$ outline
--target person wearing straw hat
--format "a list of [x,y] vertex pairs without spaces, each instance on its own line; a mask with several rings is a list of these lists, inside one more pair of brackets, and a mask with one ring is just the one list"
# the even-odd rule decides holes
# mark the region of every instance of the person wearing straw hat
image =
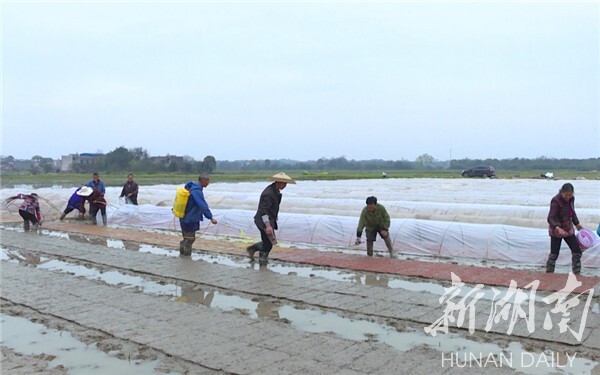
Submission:
[[87,186],[81,186],[72,194],[67,204],[67,206],[61,215],[60,220],[64,220],[65,216],[71,212],[75,209],[79,211],[79,219],[83,221],[85,212],[86,212],[84,202],[85,204],[85,197],[91,196],[93,189]]
[[189,181],[184,187],[190,192],[189,199],[185,209],[185,214],[183,218],[180,218],[180,224],[183,238],[180,242],[180,256],[191,256],[192,250],[192,246],[196,238],[195,232],[200,229],[200,222],[205,217],[210,220],[212,224],[217,224],[217,221],[214,217],[204,197],[203,190],[210,184],[210,176],[207,174],[201,174],[198,179],[198,184]]
[[259,263],[263,265],[267,263],[269,254],[273,246],[277,244],[275,232],[278,228],[277,222],[279,209],[282,198],[281,190],[285,188],[288,183],[293,184],[297,183],[285,173],[281,172],[269,177],[273,183],[266,187],[261,194],[257,211],[254,217],[254,221],[261,234],[261,241],[247,247],[247,252],[251,260],[253,260],[255,252],[259,250]]
[[36,193],[28,194],[24,194],[20,193],[16,195],[6,199],[7,204],[8,203],[14,200],[19,199],[23,199],[23,203],[19,206],[19,215],[23,218],[24,222],[24,231],[26,232],[30,230],[32,224],[34,232],[39,227],[37,226],[42,224],[41,210],[40,209],[38,196]]

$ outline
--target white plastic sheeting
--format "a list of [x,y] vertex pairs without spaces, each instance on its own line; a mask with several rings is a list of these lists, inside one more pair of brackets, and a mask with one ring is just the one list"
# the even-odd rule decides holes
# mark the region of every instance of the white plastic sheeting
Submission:
[[[394,219],[390,231],[396,249],[401,253],[430,256],[457,257],[537,264],[544,263],[548,253],[549,241],[547,230],[501,225],[443,222],[412,219]],[[278,237],[281,242],[314,244],[331,247],[351,247],[355,238],[357,219],[352,217],[296,214],[282,214],[280,214]],[[109,221],[113,224],[158,229],[166,229],[179,230],[178,220],[174,218],[168,207],[123,205],[110,214]],[[202,223],[200,232],[206,234],[247,238],[259,238],[259,233],[253,222],[254,211],[240,210],[212,210],[220,224],[212,225],[206,220]],[[588,267],[600,267],[600,244],[585,252],[582,263]],[[564,245],[559,260],[559,264],[570,264],[570,250]],[[375,250],[385,251],[384,241],[377,240]]]
[[[365,180],[301,181],[296,185],[289,185],[283,192],[282,211],[289,213],[348,216],[357,217],[364,206],[366,196],[375,195],[386,208],[392,217],[485,224],[502,224],[535,228],[547,228],[546,219],[550,201],[565,181],[538,179],[459,179],[387,179]],[[244,182],[240,183],[212,183],[204,192],[210,207],[220,209],[233,209],[256,210],[258,197],[268,182]],[[600,181],[592,180],[574,181],[577,213],[584,226],[596,228],[600,220]],[[34,190],[45,199],[46,208],[43,213],[50,218],[58,217],[75,187],[53,187]],[[138,201],[142,204],[171,206],[175,195],[176,185],[155,185],[151,186],[141,186]],[[118,205],[121,187],[107,187],[106,199],[109,205]],[[20,192],[34,191],[28,185],[13,189],[0,189],[2,199]],[[48,207],[50,201],[56,208]]]
[[[549,250],[546,218],[551,198],[565,181],[515,179],[511,180],[470,179],[382,179],[378,180],[327,181],[303,181],[285,188],[280,216],[278,236],[281,241],[335,247],[352,247],[359,215],[367,196],[374,194],[387,209],[392,218],[391,234],[396,248],[401,252],[409,254],[461,257],[543,264]],[[213,183],[205,191],[205,197],[220,223],[216,226],[203,223],[201,232],[217,235],[257,238],[259,234],[252,221],[260,193],[269,182],[253,183]],[[170,210],[175,194],[176,186],[172,185],[140,186],[139,206],[124,205],[118,196],[122,188],[108,187],[107,192],[109,224],[159,229],[179,230],[179,225]],[[594,230],[600,221],[600,181],[570,181],[575,185],[576,209],[583,226]],[[58,218],[75,187],[34,189],[42,198],[42,210],[46,219]],[[600,250],[597,246],[584,253],[583,264],[588,267],[600,267]],[[20,192],[32,192],[31,187],[24,186],[14,189],[1,189],[0,194],[2,199]],[[558,262],[567,265],[570,261],[570,250],[564,245]],[[16,215],[17,202],[3,208],[3,214]],[[381,251],[385,250],[383,242],[378,240],[374,249]]]

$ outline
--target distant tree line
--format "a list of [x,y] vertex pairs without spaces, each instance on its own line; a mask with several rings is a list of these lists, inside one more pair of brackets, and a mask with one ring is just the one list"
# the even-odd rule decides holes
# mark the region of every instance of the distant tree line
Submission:
[[[592,171],[600,169],[600,158],[578,159],[561,159],[542,157],[531,159],[522,158],[504,159],[456,159],[449,161],[440,161],[428,154],[422,154],[413,161],[405,160],[384,160],[380,159],[362,160],[349,160],[344,156],[305,161],[299,161],[287,159],[259,159],[227,161],[217,161],[213,155],[207,155],[200,161],[188,156],[169,155],[158,157],[151,157],[146,150],[140,147],[129,149],[122,146],[100,156],[91,164],[73,165],[73,172],[144,172],[148,173],[169,172],[200,173],[267,171],[289,170],[304,171],[350,171],[354,170],[365,171],[374,170],[387,171],[434,170],[460,170],[480,166],[492,166],[498,170],[522,171],[531,170],[547,171],[560,170]],[[29,167],[33,174],[58,171],[51,158],[34,155]],[[5,165],[17,162],[12,156],[2,157],[3,171]]]
[[600,158],[578,159],[561,159],[541,157],[533,159],[518,158],[508,159],[473,159],[451,160],[449,169],[466,169],[477,165],[492,166],[496,169],[516,171],[523,170],[539,170],[543,171],[564,170],[589,171],[600,170]]
[[217,163],[215,157],[208,154],[201,162],[189,156],[182,156],[168,155],[164,157],[150,157],[146,150],[141,148],[128,149],[124,147],[119,147],[114,150],[98,158],[93,166],[94,171],[111,172],[124,172],[124,171],[153,173],[158,172],[210,173],[216,170]]
[[343,156],[332,158],[321,158],[317,160],[305,161],[297,161],[285,159],[272,160],[268,159],[262,159],[227,161],[217,161],[219,172],[236,172],[270,170],[299,170],[306,171],[347,170],[379,170],[383,171],[420,170],[440,170],[444,169],[459,170],[471,168],[477,166],[492,166],[497,169],[514,171],[525,170],[539,170],[543,171],[562,170],[572,170],[585,171],[600,170],[600,158],[580,159],[559,159],[542,157],[534,159],[517,158],[509,159],[457,159],[449,161],[440,161],[427,154],[422,154],[413,161],[405,160],[383,160],[379,159],[365,160],[349,160]]

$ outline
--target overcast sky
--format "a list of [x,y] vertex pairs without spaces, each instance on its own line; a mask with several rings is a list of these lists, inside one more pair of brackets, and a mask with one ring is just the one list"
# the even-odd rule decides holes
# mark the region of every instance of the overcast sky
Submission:
[[200,159],[212,154],[217,160],[286,158],[304,160],[344,156],[349,159],[413,160],[426,152],[437,159],[538,157],[581,158],[600,157],[600,66],[599,29],[600,5],[596,2],[335,2],[110,2],[2,1],[2,154],[22,158],[38,155],[55,158],[68,153],[109,152],[120,146],[145,148],[152,156],[168,154],[187,155]]

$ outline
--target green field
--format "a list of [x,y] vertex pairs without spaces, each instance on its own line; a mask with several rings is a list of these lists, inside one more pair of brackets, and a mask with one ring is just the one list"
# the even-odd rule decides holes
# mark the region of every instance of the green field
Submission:
[[[78,186],[87,183],[91,178],[91,174],[40,174],[34,175],[27,173],[14,173],[8,174],[4,173],[1,177],[1,186],[5,188],[11,188],[17,185],[31,185],[37,188],[57,185],[62,186]],[[382,171],[286,171],[287,174],[298,181],[319,180],[364,179],[382,179]],[[197,179],[197,174],[169,173],[152,174],[148,173],[135,174],[135,180],[141,185],[172,184],[180,184]],[[396,171],[386,172],[389,178],[461,178],[459,170],[442,170],[420,171],[410,170],[412,171]],[[233,173],[215,173],[211,175],[212,182],[266,181],[275,171],[255,171],[257,172]],[[584,178],[590,180],[600,180],[600,172],[596,171],[585,172],[569,170],[553,172],[556,180],[573,180],[577,178]],[[523,178],[521,179],[538,178],[544,171],[497,171],[497,178],[502,179]],[[99,175],[107,186],[121,186],[126,182],[127,173],[108,173]]]

